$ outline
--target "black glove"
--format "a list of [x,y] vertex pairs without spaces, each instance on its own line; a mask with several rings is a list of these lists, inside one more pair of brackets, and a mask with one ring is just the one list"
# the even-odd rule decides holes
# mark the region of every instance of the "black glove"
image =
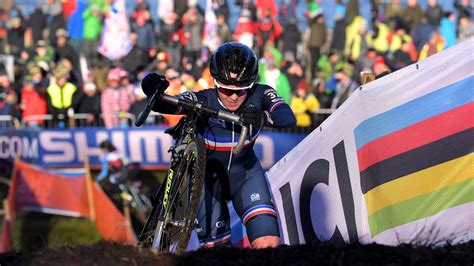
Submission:
[[165,76],[157,74],[158,73],[150,73],[142,80],[141,85],[143,92],[149,97],[155,93],[157,90],[161,94],[168,88],[169,84],[170,83],[166,80]]
[[248,106],[243,109],[241,115],[241,119],[245,126],[246,125],[252,125],[253,129],[258,129],[262,127],[266,124],[267,118],[265,112],[253,106]]

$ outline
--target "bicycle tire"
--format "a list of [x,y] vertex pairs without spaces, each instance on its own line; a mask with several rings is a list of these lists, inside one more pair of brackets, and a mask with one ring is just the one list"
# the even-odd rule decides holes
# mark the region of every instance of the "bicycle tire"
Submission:
[[[183,157],[173,168],[172,181],[170,187],[169,195],[170,199],[163,205],[164,199],[158,202],[159,205],[163,212],[158,211],[151,215],[157,219],[152,238],[151,250],[156,253],[161,252],[166,252],[181,253],[186,251],[190,236],[195,224],[195,220],[200,199],[204,180],[206,160],[206,155],[204,142],[201,138],[197,138],[187,144],[183,153]],[[160,196],[164,197],[164,190]]]

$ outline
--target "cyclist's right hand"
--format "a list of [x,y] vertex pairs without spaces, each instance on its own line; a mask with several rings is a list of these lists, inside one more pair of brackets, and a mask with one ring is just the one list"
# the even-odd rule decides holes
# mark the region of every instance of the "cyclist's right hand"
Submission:
[[166,80],[165,76],[157,74],[158,73],[150,73],[142,80],[141,85],[143,92],[149,97],[155,93],[157,90],[159,94],[165,93],[163,92],[168,88],[169,84],[170,83]]

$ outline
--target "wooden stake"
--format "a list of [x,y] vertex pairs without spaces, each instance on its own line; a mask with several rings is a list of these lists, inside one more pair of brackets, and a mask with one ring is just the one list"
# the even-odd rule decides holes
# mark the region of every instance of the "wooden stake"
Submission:
[[134,242],[134,238],[132,234],[133,232],[131,221],[131,217],[129,204],[129,200],[124,198],[122,198],[123,207],[124,209],[125,223],[127,231],[127,241],[128,243],[132,243]]
[[95,222],[96,220],[96,215],[94,202],[93,193],[93,181],[94,183],[90,170],[90,166],[88,154],[86,153],[84,156],[84,164],[86,175],[85,177],[86,181],[86,186],[87,192],[88,202],[90,217],[91,221]]

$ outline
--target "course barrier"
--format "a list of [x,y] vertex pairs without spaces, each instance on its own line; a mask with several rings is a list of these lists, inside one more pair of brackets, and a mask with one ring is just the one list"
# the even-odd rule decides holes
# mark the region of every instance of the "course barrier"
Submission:
[[278,162],[267,173],[280,218],[283,242],[290,245],[323,241],[359,243],[377,243],[391,245],[406,243],[435,245],[464,242],[474,239],[474,55],[474,37],[440,53],[358,88],[341,107]]

